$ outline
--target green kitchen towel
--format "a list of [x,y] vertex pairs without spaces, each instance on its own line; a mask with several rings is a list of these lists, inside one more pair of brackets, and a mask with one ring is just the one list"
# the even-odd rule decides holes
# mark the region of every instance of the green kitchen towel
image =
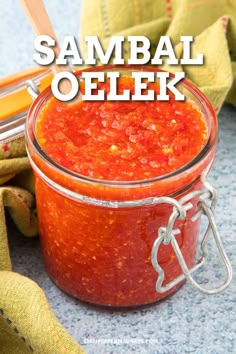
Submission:
[[43,354],[83,354],[84,352],[59,323],[52,312],[49,306],[43,291],[38,287],[36,283],[29,279],[13,272],[5,271],[0,271],[0,354],[26,354],[30,353]]
[[[81,39],[82,53],[86,58],[86,48],[84,37],[90,35],[98,36],[105,50],[112,35],[143,35],[149,38],[151,45],[151,50],[153,54],[160,36],[169,35],[180,59],[182,52],[182,44],[180,40],[180,35],[194,35],[195,42],[193,46],[193,58],[198,53],[203,53],[205,58],[204,65],[196,66],[191,65],[162,67],[172,72],[179,71],[185,71],[186,77],[202,90],[208,97],[217,111],[219,110],[225,100],[230,103],[236,105],[236,1],[231,0],[132,0],[128,1],[106,0],[88,0],[83,1],[81,21]],[[128,56],[130,50],[126,50],[124,56]]]
[[[205,57],[205,62],[203,66],[173,66],[165,68],[171,71],[185,71],[188,79],[198,86],[208,97],[217,112],[225,101],[236,105],[236,0],[132,0],[128,1],[106,0],[84,0],[82,5],[81,26],[81,45],[85,57],[84,35],[97,35],[106,49],[111,35],[145,35],[151,40],[153,52],[161,35],[169,35],[174,43],[177,56],[181,58],[182,50],[182,45],[179,40],[180,35],[193,35],[195,39],[193,50],[193,57],[198,53],[203,53]],[[21,232],[29,237],[36,236],[38,232],[34,197],[32,172],[26,154],[24,139],[22,138],[10,143],[0,143],[0,354],[21,354],[33,352],[39,354],[84,353],[79,345],[66,333],[53,314],[41,289],[32,281],[11,271],[11,264],[8,246],[5,218],[5,209],[7,208],[13,220]]]

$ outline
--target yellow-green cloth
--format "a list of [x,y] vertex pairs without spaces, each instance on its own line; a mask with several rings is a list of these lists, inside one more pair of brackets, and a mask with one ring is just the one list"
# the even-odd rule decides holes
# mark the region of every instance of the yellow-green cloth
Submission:
[[83,354],[84,352],[59,323],[52,312],[43,292],[36,283],[29,279],[13,272],[5,271],[1,271],[0,276],[0,354],[24,354],[28,353],[45,354]]
[[[188,79],[197,85],[208,97],[217,111],[225,100],[230,103],[236,105],[236,0],[132,0],[128,1],[106,0],[84,0],[82,4],[81,25],[81,44],[86,58],[84,35],[98,35],[105,49],[112,35],[145,35],[151,40],[153,53],[160,36],[169,35],[174,43],[177,56],[180,58],[182,53],[182,45],[179,40],[181,35],[193,35],[195,39],[193,50],[193,58],[198,53],[203,53],[205,57],[205,62],[203,66],[180,66],[165,68],[171,71],[185,71]],[[23,138],[10,143],[0,143],[0,353],[7,354],[21,354],[33,352],[41,354],[84,353],[80,347],[60,325],[53,314],[41,289],[32,281],[11,271],[11,265],[7,239],[7,232],[5,222],[5,207],[9,210],[11,217],[21,232],[29,237],[36,236],[38,232],[34,198],[32,173],[26,154]]]
[[0,270],[11,270],[11,264],[8,246],[5,218],[5,207],[7,208],[13,220],[19,229],[27,237],[36,236],[38,232],[36,211],[35,206],[35,200],[33,195],[34,189],[32,172],[26,153],[24,137],[19,139],[9,143],[1,143],[0,146]]
[[[106,0],[87,0],[83,2],[81,20],[81,43],[83,56],[86,57],[86,48],[84,37],[91,35],[98,36],[105,50],[112,35],[141,35],[148,37],[151,43],[151,52],[154,53],[157,44],[161,36],[166,35],[170,36],[178,58],[182,56],[182,44],[180,40],[180,35],[194,35],[195,42],[193,46],[192,57],[196,57],[197,53],[203,53],[205,58],[204,65],[196,66],[187,65],[183,66],[171,66],[163,68],[173,72],[178,71],[185,71],[186,77],[202,90],[208,97],[217,111],[222,105],[225,100],[230,103],[236,104],[236,1],[232,0],[132,0],[128,1]],[[126,59],[129,54],[128,47],[124,55]]]

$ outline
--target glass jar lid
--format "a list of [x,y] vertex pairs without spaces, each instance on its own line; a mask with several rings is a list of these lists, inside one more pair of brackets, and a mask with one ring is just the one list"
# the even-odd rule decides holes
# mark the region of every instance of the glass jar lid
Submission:
[[27,91],[27,87],[32,80],[37,85],[39,92],[41,92],[50,85],[52,78],[52,74],[49,69],[35,68],[31,68],[9,76],[0,80],[0,142],[8,142],[16,139],[24,134],[25,121],[28,110],[32,102],[32,98]]

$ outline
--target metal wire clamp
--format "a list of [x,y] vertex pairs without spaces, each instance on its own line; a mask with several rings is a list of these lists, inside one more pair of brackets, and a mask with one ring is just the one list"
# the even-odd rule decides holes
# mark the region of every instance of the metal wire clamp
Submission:
[[[155,270],[158,274],[158,278],[156,284],[156,291],[162,293],[171,289],[181,282],[186,279],[196,288],[202,292],[208,294],[215,294],[220,292],[226,288],[230,283],[232,279],[232,267],[225,251],[215,222],[214,211],[217,197],[215,189],[205,180],[205,176],[202,177],[203,189],[189,193],[178,201],[173,198],[173,211],[166,227],[160,227],[158,230],[158,236],[153,245],[151,255],[152,264]],[[187,213],[193,206],[191,203],[191,199],[198,197],[199,195],[198,212],[191,217],[192,222],[196,220],[203,214],[207,216],[208,220],[208,225],[200,246],[201,256],[193,267],[189,269],[186,263],[180,248],[174,236],[180,233],[180,229],[174,229],[174,224],[177,219],[182,220],[186,218]],[[206,244],[211,234],[213,235],[215,241],[226,270],[226,278],[223,284],[217,287],[212,289],[204,287],[200,284],[192,277],[192,274],[204,264],[207,256]],[[178,260],[183,273],[172,281],[163,286],[165,275],[164,271],[158,262],[158,254],[159,248],[162,243],[165,245],[171,244]]]

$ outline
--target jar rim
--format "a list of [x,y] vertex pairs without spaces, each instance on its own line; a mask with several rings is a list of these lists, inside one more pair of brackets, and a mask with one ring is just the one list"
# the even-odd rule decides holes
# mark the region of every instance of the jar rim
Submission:
[[[206,115],[211,118],[211,124],[210,129],[206,143],[202,150],[190,161],[176,170],[169,173],[154,177],[140,180],[128,181],[119,181],[98,179],[76,173],[62,166],[51,159],[41,147],[37,140],[35,129],[37,116],[42,104],[52,97],[52,92],[51,87],[49,87],[39,94],[31,106],[28,112],[25,132],[26,140],[30,145],[30,146],[40,157],[48,165],[53,168],[58,172],[64,174],[68,177],[70,177],[74,180],[80,182],[96,184],[107,186],[129,188],[132,186],[135,187],[141,184],[143,185],[147,185],[151,183],[163,181],[175,177],[184,172],[185,173],[191,169],[195,165],[206,157],[216,143],[218,136],[218,125],[216,113],[212,105],[208,99],[196,86],[186,79],[183,79],[180,84],[182,87],[195,97],[205,110],[204,116]],[[77,71],[74,73],[78,78],[83,72],[94,71],[123,70],[130,70],[156,72],[165,72],[165,70],[149,66],[131,65],[127,64],[123,65],[112,65],[98,66]],[[29,123],[30,117],[34,117],[34,125],[32,130],[30,131]],[[174,77],[174,73],[170,73],[170,80]],[[207,126],[209,130],[209,125],[207,122]]]

